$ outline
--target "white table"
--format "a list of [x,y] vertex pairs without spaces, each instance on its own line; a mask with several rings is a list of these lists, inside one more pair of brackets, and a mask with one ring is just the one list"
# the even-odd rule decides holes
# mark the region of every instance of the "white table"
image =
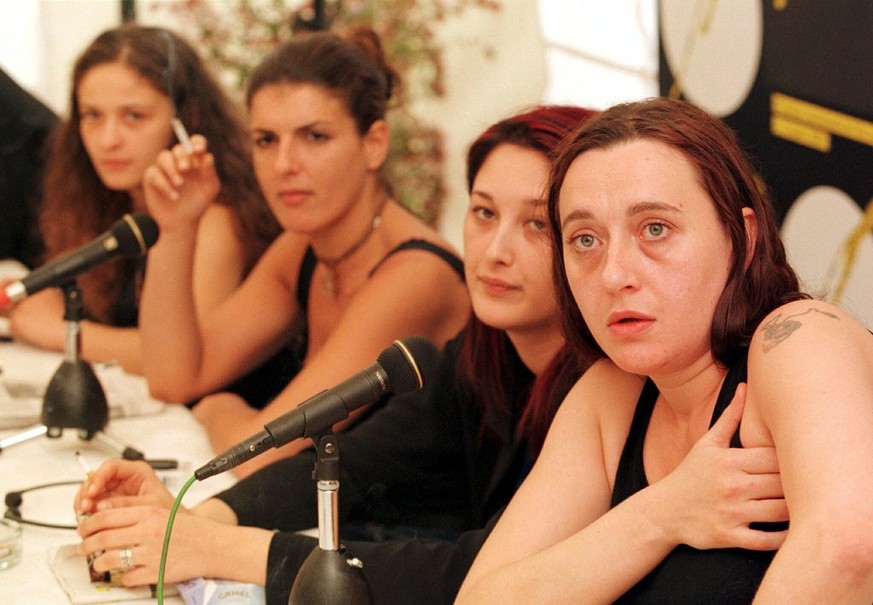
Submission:
[[[149,458],[173,458],[179,460],[180,470],[161,472],[174,494],[193,474],[194,470],[215,456],[200,426],[185,406],[162,404],[158,413],[110,420],[105,432],[118,441],[141,451]],[[101,461],[119,454],[98,439],[83,441],[74,429],[66,429],[58,439],[42,435],[11,446],[0,453],[0,494],[50,482],[83,479],[83,470],[74,455],[78,450],[95,468]],[[79,542],[74,530],[47,529],[24,524],[22,562],[0,573],[0,605],[65,605],[69,600],[48,565],[49,553],[62,544]],[[14,375],[17,379],[25,372],[36,379],[49,380],[62,356],[33,350],[18,344],[4,343],[0,345],[0,364],[4,376]],[[25,494],[22,515],[40,520],[66,524],[76,524],[71,503],[76,486]],[[183,500],[183,505],[190,506],[231,485],[235,479],[226,473],[192,485]],[[0,439],[21,433],[20,429],[0,430]],[[181,598],[166,598],[165,603],[182,603]],[[126,376],[134,385],[141,377]]]

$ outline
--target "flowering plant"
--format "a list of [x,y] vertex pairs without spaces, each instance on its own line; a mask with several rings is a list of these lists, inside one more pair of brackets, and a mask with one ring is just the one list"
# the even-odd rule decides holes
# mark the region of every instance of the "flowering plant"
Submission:
[[358,26],[369,26],[381,37],[389,64],[399,73],[402,87],[395,98],[396,102],[388,117],[392,143],[385,169],[388,181],[394,186],[396,199],[430,224],[436,223],[445,193],[442,176],[443,138],[439,128],[425,124],[408,110],[411,102],[419,99],[442,96],[445,92],[441,48],[436,39],[435,27],[450,17],[457,16],[468,9],[499,10],[500,0],[237,0],[217,4],[208,0],[185,0],[174,4],[155,2],[151,9],[174,12],[185,29],[191,29],[206,58],[217,66],[226,85],[233,90],[241,92],[251,69],[276,45],[289,38],[300,28],[313,28],[321,18],[337,33]]

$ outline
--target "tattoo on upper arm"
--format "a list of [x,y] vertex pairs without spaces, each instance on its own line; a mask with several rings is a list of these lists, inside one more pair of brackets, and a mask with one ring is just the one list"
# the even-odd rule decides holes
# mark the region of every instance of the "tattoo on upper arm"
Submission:
[[812,312],[818,313],[829,317],[838,320],[838,316],[832,313],[819,310],[814,308],[811,308],[804,312],[788,316],[783,319],[782,314],[778,314],[765,324],[761,326],[764,338],[763,349],[766,352],[772,349],[780,343],[785,340],[794,332],[802,326],[801,322],[792,318],[797,318]]

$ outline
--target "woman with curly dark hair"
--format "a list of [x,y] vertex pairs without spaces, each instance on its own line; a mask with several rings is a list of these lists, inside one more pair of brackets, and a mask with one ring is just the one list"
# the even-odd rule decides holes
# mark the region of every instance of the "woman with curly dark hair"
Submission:
[[[241,111],[218,84],[194,49],[177,34],[162,28],[126,25],[101,33],[78,58],[72,72],[69,115],[53,132],[45,172],[40,222],[46,261],[82,245],[104,232],[126,213],[146,211],[142,182],[144,172],[160,153],[176,142],[172,121],[176,117],[191,133],[200,133],[212,140],[215,165],[222,183],[217,202],[206,215],[198,232],[194,278],[198,314],[212,308],[234,291],[280,230],[256,183],[249,152],[250,145]],[[87,319],[82,322],[82,354],[91,362],[116,360],[127,370],[141,371],[138,313],[144,268],[142,259],[115,259],[79,277]],[[22,301],[10,312],[13,337],[40,347],[58,350],[64,349],[64,302],[59,289],[48,289]]]

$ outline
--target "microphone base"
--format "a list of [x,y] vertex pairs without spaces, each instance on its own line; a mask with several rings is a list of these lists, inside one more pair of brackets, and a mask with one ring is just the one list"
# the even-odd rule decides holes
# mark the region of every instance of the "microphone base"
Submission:
[[370,605],[372,600],[358,560],[350,557],[342,547],[338,550],[325,550],[317,547],[307,558],[300,569],[292,587],[288,603],[292,605]]
[[56,371],[48,385],[44,396],[41,420],[44,425],[48,427],[48,437],[58,437],[64,428],[78,429],[87,440],[106,427],[109,419],[109,410],[104,390],[91,365],[81,360],[71,361],[65,359]]

